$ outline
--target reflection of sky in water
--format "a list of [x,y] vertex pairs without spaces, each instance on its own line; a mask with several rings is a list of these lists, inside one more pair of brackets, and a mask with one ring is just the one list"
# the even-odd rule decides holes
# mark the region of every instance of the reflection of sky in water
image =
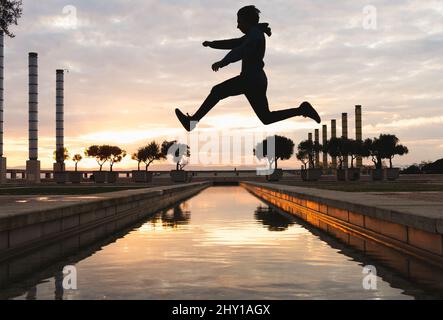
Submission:
[[[362,266],[292,220],[285,221],[280,217],[276,220],[269,216],[263,203],[239,187],[209,188],[176,208],[158,214],[142,226],[77,264],[78,276],[78,291],[65,291],[64,299],[261,299],[374,299],[411,298],[402,294],[402,290],[394,288],[378,277],[378,291],[367,291],[362,288]],[[37,298],[54,298],[54,278],[37,286]],[[259,206],[263,212],[257,213]]]

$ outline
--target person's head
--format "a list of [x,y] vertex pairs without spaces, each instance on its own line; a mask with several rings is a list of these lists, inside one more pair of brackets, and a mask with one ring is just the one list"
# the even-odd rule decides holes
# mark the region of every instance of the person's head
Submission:
[[258,24],[260,19],[259,15],[261,10],[257,9],[254,5],[250,5],[244,7],[239,10],[237,14],[238,20],[237,19],[238,24],[237,28],[241,30],[242,32],[246,34],[248,32],[250,28]]

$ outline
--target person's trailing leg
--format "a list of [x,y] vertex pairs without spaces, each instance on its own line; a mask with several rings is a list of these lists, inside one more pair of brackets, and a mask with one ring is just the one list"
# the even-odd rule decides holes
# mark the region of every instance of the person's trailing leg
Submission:
[[237,76],[217,85],[213,87],[210,93],[203,103],[193,116],[185,115],[177,108],[176,110],[176,114],[179,120],[187,131],[192,131],[197,123],[221,100],[231,96],[239,95],[244,93],[244,83],[241,77]]
[[260,91],[249,90],[246,96],[252,107],[255,112],[263,124],[267,125],[294,117],[299,116],[308,117],[314,120],[318,123],[322,122],[321,121],[320,117],[313,107],[307,102],[303,102],[298,108],[291,108],[282,110],[274,111],[270,111],[267,99],[266,94]]

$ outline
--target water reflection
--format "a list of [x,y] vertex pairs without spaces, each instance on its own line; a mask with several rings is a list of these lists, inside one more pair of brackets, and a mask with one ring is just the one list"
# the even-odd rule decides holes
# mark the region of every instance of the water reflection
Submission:
[[294,225],[294,219],[282,215],[277,212],[272,208],[268,207],[259,206],[255,212],[255,218],[260,222],[270,231],[283,231],[287,230],[290,226]]
[[[71,237],[26,256],[0,263],[0,298],[33,299],[393,299],[426,298],[440,296],[442,292],[429,292],[403,277],[403,273],[390,268],[388,256],[404,262],[404,257],[396,256],[386,250],[338,232],[330,235],[295,218],[280,215],[265,203],[238,187],[209,188],[192,199],[148,217],[142,213],[132,221],[115,221],[99,228]],[[375,264],[379,276],[377,292],[362,289],[362,265]],[[62,269],[67,265],[76,265],[78,277],[78,290],[64,290]],[[376,250],[383,253],[383,262],[370,258]],[[355,242],[364,249],[355,247]]]
[[175,229],[179,226],[189,224],[191,216],[190,212],[188,208],[187,202],[183,203],[175,206],[173,209],[163,210],[159,216],[160,216],[163,227],[167,227]]

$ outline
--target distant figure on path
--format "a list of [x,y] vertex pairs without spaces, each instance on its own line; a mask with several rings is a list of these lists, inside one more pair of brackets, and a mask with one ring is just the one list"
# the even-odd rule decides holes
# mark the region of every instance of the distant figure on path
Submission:
[[224,49],[231,50],[221,61],[217,62],[212,65],[212,70],[216,72],[220,69],[232,63],[242,60],[242,70],[240,75],[228,80],[213,87],[209,95],[194,115],[185,114],[177,108],[175,112],[179,120],[187,131],[193,130],[195,126],[219,101],[228,97],[244,94],[248,100],[259,119],[266,125],[281,121],[292,117],[299,116],[308,117],[320,124],[321,118],[309,102],[303,102],[300,107],[270,112],[266,94],[268,84],[266,75],[263,69],[264,65],[263,59],[265,54],[266,40],[264,34],[271,36],[271,30],[268,23],[259,23],[259,17],[260,11],[253,5],[241,8],[238,12],[238,28],[246,36],[236,39],[213,41],[205,41],[202,46],[218,49]]

